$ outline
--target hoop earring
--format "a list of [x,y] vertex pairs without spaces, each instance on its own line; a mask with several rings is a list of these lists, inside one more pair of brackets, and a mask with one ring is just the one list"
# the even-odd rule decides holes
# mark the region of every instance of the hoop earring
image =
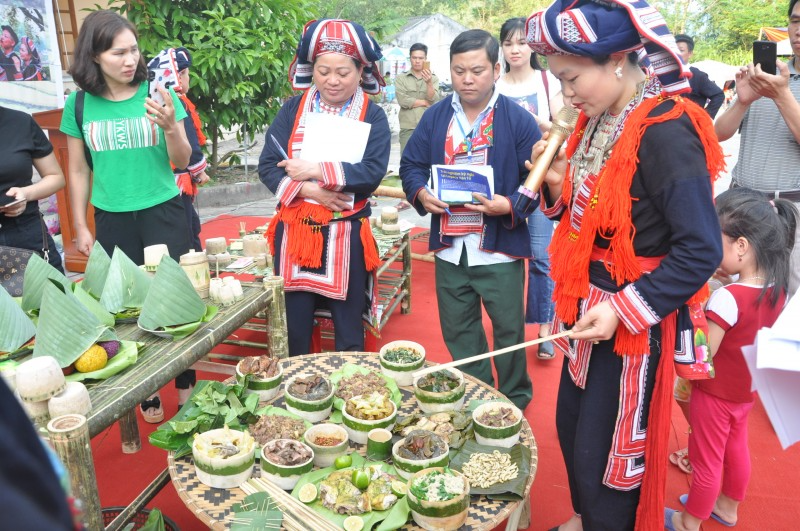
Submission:
[[615,69],[614,73],[617,79],[621,79],[623,75],[622,67],[620,66],[619,66]]

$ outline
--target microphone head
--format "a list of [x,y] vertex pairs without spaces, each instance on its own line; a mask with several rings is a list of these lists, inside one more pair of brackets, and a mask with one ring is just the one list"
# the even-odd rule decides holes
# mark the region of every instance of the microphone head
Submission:
[[580,111],[576,108],[571,106],[563,106],[551,123],[550,136],[558,136],[562,138],[566,138],[574,131]]

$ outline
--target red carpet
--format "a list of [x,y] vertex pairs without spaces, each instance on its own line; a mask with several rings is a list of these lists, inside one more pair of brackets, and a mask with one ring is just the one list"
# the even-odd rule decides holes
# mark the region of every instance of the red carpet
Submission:
[[[747,497],[740,507],[737,529],[749,531],[794,531],[800,518],[800,444],[783,452],[761,404],[757,403],[750,417],[750,446],[753,471]],[[565,471],[555,431],[554,415],[561,360],[541,361],[536,358],[534,348],[528,352],[528,369],[534,384],[534,399],[525,412],[537,442],[539,461],[531,496],[531,531],[547,530],[566,520],[572,513]],[[121,454],[119,431],[115,425],[93,439],[92,443],[102,506],[127,505],[166,465],[166,452],[149,445],[146,436],[156,427],[143,422],[140,417],[140,429],[144,439],[142,451],[131,455]],[[433,264],[414,260],[413,265],[412,290],[412,312],[406,316],[396,312],[385,327],[379,345],[398,339],[410,339],[422,343],[433,361],[450,361],[438,324],[438,313],[435,297]],[[148,506],[159,508],[183,530],[200,530],[206,527],[185,507],[170,483]],[[222,216],[203,225],[202,242],[207,237],[236,235],[241,221],[247,221],[248,230],[263,224],[266,219]],[[667,502],[670,507],[679,508],[678,496],[688,491],[689,477],[670,465],[668,475]],[[677,406],[673,410],[670,451],[686,446],[687,426]],[[173,386],[162,389],[166,418],[176,414],[177,395]],[[711,520],[701,528],[707,531],[727,529]],[[200,372],[198,379],[223,379],[218,375]],[[527,339],[535,339],[536,326],[530,326],[526,333]],[[421,244],[414,244],[416,253],[425,251]],[[487,330],[492,326],[485,317]]]

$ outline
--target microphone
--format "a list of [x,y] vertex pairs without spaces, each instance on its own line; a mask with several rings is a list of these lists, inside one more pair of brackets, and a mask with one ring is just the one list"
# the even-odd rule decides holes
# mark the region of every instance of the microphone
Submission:
[[528,207],[533,198],[538,191],[550,166],[563,143],[574,130],[579,114],[579,109],[569,106],[564,106],[553,120],[545,150],[537,157],[529,174],[521,188],[521,193],[515,205],[517,209],[523,210]]

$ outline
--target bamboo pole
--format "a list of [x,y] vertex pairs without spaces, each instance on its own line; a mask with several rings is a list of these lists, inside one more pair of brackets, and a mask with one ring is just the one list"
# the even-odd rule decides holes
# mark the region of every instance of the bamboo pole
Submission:
[[372,195],[379,196],[396,198],[406,200],[406,195],[401,188],[393,187],[391,186],[379,185]]
[[572,329],[558,333],[543,337],[533,340],[486,353],[442,364],[434,365],[427,367],[413,373],[414,378],[430,373],[489,358],[531,346],[563,337],[568,336],[572,334]]
[[285,303],[284,282],[283,278],[279,276],[270,276],[263,279],[264,289],[272,291],[272,301],[267,309],[268,317],[268,324],[267,331],[269,348],[272,356],[276,358],[289,358],[288,345],[288,335]]
[[86,528],[92,530],[103,530],[104,526],[92,454],[87,420],[85,416],[77,414],[69,414],[55,418],[48,423],[47,428],[52,445],[66,469],[69,475],[72,494],[83,503],[83,515]]

